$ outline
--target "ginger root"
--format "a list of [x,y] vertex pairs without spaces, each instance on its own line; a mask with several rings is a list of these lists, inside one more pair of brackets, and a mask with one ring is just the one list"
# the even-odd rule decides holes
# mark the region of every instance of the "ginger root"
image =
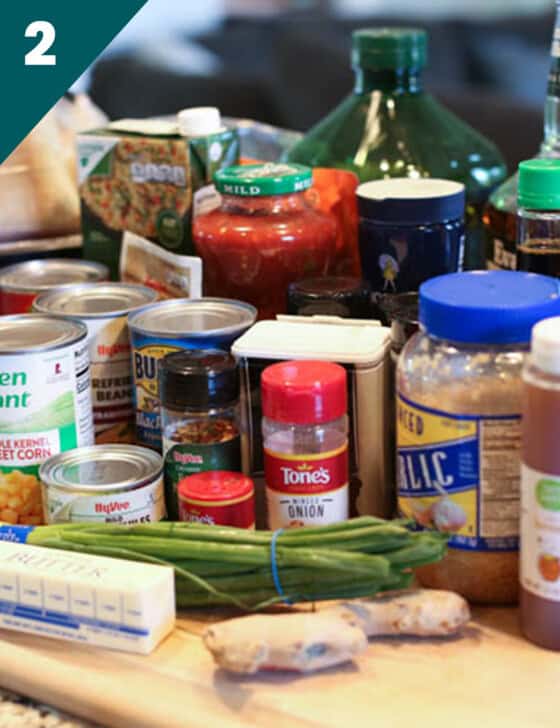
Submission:
[[284,670],[306,673],[347,662],[366,650],[368,637],[378,636],[411,635],[422,637],[448,636],[457,633],[470,619],[469,607],[465,600],[453,592],[421,589],[340,603],[317,612],[301,612],[278,615],[256,615],[229,620],[209,627],[203,635],[204,644],[212,654],[217,665],[229,671],[240,674],[253,674],[260,670]]
[[448,636],[456,633],[470,620],[470,612],[467,602],[460,596],[452,591],[419,589],[393,594],[385,595],[366,600],[358,600],[339,604],[327,611],[353,624],[361,627],[367,637],[401,635],[427,637]]
[[346,662],[367,649],[367,639],[362,629],[334,614],[300,612],[281,615],[256,615],[229,620],[209,627],[203,635],[204,644],[212,654],[216,663],[221,667],[232,672],[242,674],[255,674],[259,669],[296,671],[303,673],[310,672]]

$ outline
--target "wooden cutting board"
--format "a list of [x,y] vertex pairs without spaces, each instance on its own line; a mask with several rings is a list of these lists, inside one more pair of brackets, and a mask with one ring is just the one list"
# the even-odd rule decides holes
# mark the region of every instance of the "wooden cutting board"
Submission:
[[515,609],[479,609],[461,638],[430,640],[391,638],[371,640],[368,652],[353,664],[308,676],[272,674],[247,678],[233,677],[215,668],[199,637],[206,623],[216,620],[216,615],[182,615],[175,631],[149,658],[93,649],[65,642],[0,631],[0,685],[94,721],[119,728],[246,728],[253,725],[269,728],[328,726],[334,728],[370,726],[397,728],[420,726],[457,728],[479,726],[494,728],[558,726],[560,711],[560,655],[539,649],[520,638]]

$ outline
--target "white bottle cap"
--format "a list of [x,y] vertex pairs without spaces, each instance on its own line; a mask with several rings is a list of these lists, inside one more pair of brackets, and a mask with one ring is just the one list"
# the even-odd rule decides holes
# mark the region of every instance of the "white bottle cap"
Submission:
[[532,329],[531,352],[531,359],[534,365],[543,372],[554,375],[560,375],[560,316],[545,319],[536,324]]
[[215,107],[196,107],[182,110],[177,114],[179,130],[183,136],[190,137],[206,136],[223,130],[223,126],[221,120],[220,111]]

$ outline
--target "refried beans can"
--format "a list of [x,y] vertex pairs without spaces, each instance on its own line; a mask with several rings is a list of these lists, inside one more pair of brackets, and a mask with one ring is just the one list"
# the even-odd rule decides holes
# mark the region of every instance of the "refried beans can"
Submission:
[[28,314],[0,317],[0,521],[16,524],[35,525],[42,522],[41,494],[38,477],[39,466],[50,457],[66,450],[92,444],[93,436],[89,362],[86,325],[77,320],[41,315]]
[[78,318],[87,326],[91,367],[92,390],[95,439],[97,444],[126,442],[133,443],[135,438],[131,351],[128,329],[128,314],[134,310],[153,302],[157,297],[157,292],[148,287],[123,283],[93,283],[54,289],[38,296],[33,305],[35,311],[44,313]]
[[39,294],[56,287],[67,286],[83,283],[92,283],[109,280],[109,271],[107,266],[96,262],[76,259],[56,259],[52,258],[26,261],[9,266],[0,270],[0,314],[6,314],[27,313],[31,311],[35,299]]
[[136,437],[139,444],[162,450],[158,373],[159,361],[168,353],[185,349],[199,349],[216,348],[229,351],[231,344],[256,321],[257,309],[249,304],[231,299],[211,298],[196,299],[173,299],[157,302],[140,309],[129,315],[129,327],[132,351],[135,405],[136,411]]
[[241,473],[229,471],[206,471],[183,478],[178,484],[179,518],[182,521],[203,523],[210,525],[220,525],[251,529],[255,527],[254,482],[248,477]]
[[165,517],[163,478],[163,459],[159,454],[150,449],[128,444],[107,444],[75,449],[52,457],[41,466],[40,477],[42,485],[45,516],[47,523],[89,522],[127,524],[135,524],[159,521]]

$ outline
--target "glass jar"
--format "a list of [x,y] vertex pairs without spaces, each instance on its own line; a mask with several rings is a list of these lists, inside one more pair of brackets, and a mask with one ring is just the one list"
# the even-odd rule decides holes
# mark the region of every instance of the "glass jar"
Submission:
[[314,361],[293,361],[274,364],[264,370],[261,379],[262,405],[263,417],[262,421],[268,525],[270,529],[310,525],[324,525],[341,521],[349,518],[349,491],[347,385],[346,371],[342,366],[328,362]]
[[241,471],[241,432],[239,416],[239,378],[237,364],[232,356],[219,350],[176,351],[161,359],[159,373],[166,501],[167,513],[170,520],[179,520],[178,484],[184,477],[206,471]]
[[434,179],[409,179],[404,178],[373,181],[360,185],[357,190],[359,218],[359,244],[363,275],[370,283],[374,292],[391,293],[416,291],[422,282],[432,277],[461,270],[463,262],[465,231],[464,225],[465,203],[465,188],[463,184],[446,180]]
[[482,603],[509,603],[517,601],[520,469],[521,371],[532,327],[539,319],[560,313],[560,298],[555,280],[511,270],[451,274],[433,279],[420,287],[420,331],[407,342],[400,356],[397,373],[397,480],[399,512],[414,520],[416,528],[433,528],[450,534],[448,554],[442,562],[417,569],[418,578],[424,586],[455,590],[470,601]]
[[556,277],[560,277],[560,159],[533,159],[522,162],[519,166],[518,207],[517,222],[517,269]]
[[312,184],[311,168],[295,164],[283,165],[269,163],[231,167],[216,173],[214,179],[217,189],[222,195],[221,207],[196,217],[193,232],[196,249],[204,263],[204,291],[207,296],[217,295],[247,301],[259,308],[259,318],[274,318],[277,314],[286,312],[287,287],[291,282],[314,276],[326,275],[334,255],[337,229],[335,219],[312,206],[310,195],[305,192]]

